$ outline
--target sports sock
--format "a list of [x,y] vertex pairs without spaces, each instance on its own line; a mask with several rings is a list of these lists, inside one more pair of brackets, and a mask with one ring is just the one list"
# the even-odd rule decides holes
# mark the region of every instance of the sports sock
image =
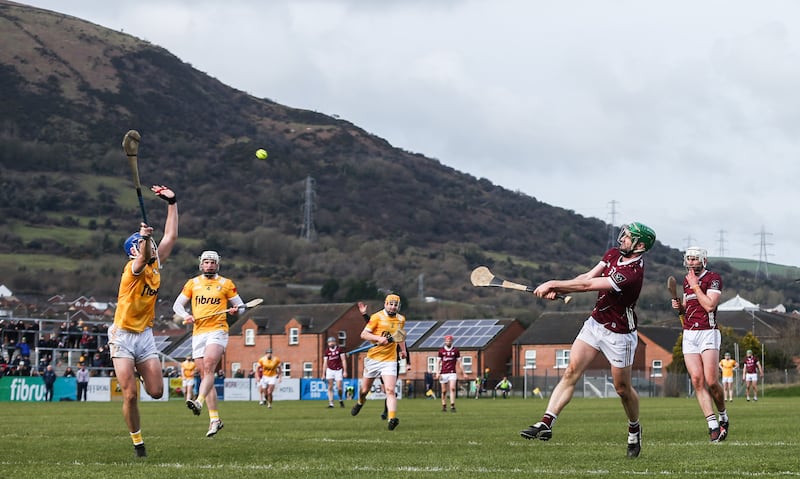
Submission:
[[210,410],[209,408],[209,416],[210,422],[212,422],[216,420],[219,420],[219,414],[218,410]]
[[388,418],[391,419],[396,417],[396,411],[389,411],[388,414]]
[[719,428],[719,424],[717,420],[716,414],[712,414],[706,417],[706,418],[708,425],[709,428],[713,430]]
[[552,428],[553,423],[557,420],[557,415],[553,413],[548,411],[543,416],[541,422]]
[[728,420],[726,409],[725,410],[719,411],[719,421],[723,422],[727,422]]
[[628,428],[629,434],[637,434],[640,430],[640,424],[638,419],[635,421],[628,421]]
[[130,436],[134,445],[144,444],[143,443],[143,437],[140,429],[139,431],[131,433],[130,432]]
[[198,402],[202,405],[204,404],[205,396],[201,395],[199,395],[196,400]]

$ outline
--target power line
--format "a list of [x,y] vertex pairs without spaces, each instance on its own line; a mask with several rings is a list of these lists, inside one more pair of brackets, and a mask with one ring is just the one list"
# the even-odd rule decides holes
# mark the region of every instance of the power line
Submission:
[[613,200],[609,202],[609,204],[611,209],[609,215],[610,213],[610,222],[608,226],[608,235],[607,250],[613,247],[617,244],[616,223],[616,214],[617,216],[616,206],[619,201]]
[[725,235],[726,231],[724,230],[719,230],[718,233],[719,233],[718,246],[718,256],[721,257],[725,257],[726,250],[725,249],[725,242],[726,244]]
[[311,176],[307,176],[305,180],[304,199],[302,210],[303,216],[303,223],[300,236],[302,238],[309,242],[315,241],[317,237],[314,222],[315,201],[316,197],[315,186],[315,181]]
[[754,277],[758,279],[759,273],[763,270],[764,278],[769,279],[768,262],[768,256],[770,256],[767,252],[767,246],[772,246],[773,243],[767,243],[767,235],[771,236],[772,234],[765,231],[763,224],[760,232],[754,234],[760,237],[758,258],[758,262]]

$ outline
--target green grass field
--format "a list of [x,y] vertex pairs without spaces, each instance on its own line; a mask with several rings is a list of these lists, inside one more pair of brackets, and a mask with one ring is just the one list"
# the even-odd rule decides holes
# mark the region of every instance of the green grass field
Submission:
[[0,403],[0,469],[15,479],[53,477],[82,479],[116,477],[153,479],[203,477],[259,478],[270,477],[315,478],[433,477],[441,478],[492,477],[694,477],[799,477],[797,418],[799,398],[762,398],[757,404],[739,399],[730,404],[731,432],[727,442],[709,444],[705,421],[694,399],[642,399],[643,452],[637,460],[625,458],[626,422],[618,399],[574,399],[557,420],[552,441],[525,441],[517,432],[540,417],[546,402],[534,399],[459,399],[457,413],[441,413],[438,400],[400,400],[398,429],[390,431],[379,417],[383,403],[369,400],[357,418],[350,415],[351,400],[344,408],[327,409],[322,401],[277,402],[271,411],[254,403],[232,402],[220,404],[225,427],[215,438],[206,438],[207,414],[195,418],[180,401],[142,404],[143,430],[149,457],[136,461],[122,418],[120,403]]

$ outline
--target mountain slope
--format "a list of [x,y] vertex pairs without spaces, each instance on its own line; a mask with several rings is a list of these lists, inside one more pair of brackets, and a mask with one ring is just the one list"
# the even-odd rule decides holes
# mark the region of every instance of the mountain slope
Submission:
[[[608,226],[596,219],[583,217],[464,174],[422,155],[400,150],[349,122],[255,98],[215,80],[156,45],[72,17],[0,0],[0,31],[8,47],[0,50],[0,98],[7,112],[0,126],[0,209],[3,227],[0,261],[18,289],[46,293],[65,292],[113,295],[122,261],[120,242],[138,225],[136,202],[120,142],[125,131],[132,128],[141,131],[140,172],[143,184],[168,184],[178,192],[181,215],[180,238],[173,267],[165,276],[166,288],[176,292],[186,276],[196,272],[196,256],[204,248],[218,249],[223,257],[223,273],[239,279],[245,292],[279,302],[320,300],[304,291],[269,288],[268,284],[338,282],[332,296],[340,298],[364,284],[416,296],[423,283],[425,294],[464,302],[476,300],[511,311],[541,308],[544,304],[524,295],[477,291],[465,281],[472,266],[490,264],[511,279],[534,281],[578,273],[598,260],[609,238]],[[650,255],[648,275],[655,280],[643,298],[643,307],[665,310],[661,277],[680,272],[680,253],[658,245]],[[300,240],[306,177],[314,177],[314,224],[319,240],[313,243]],[[160,228],[165,208],[156,198],[146,198],[152,224]],[[270,151],[268,161],[256,161],[252,153],[261,146]],[[63,271],[79,272],[81,281],[72,281]]]

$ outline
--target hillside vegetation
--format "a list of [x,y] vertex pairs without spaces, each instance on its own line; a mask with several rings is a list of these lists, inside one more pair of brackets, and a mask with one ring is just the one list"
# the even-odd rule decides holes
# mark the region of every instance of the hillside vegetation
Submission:
[[[0,53],[0,100],[5,108],[0,128],[0,280],[17,293],[45,295],[62,293],[114,298],[124,258],[120,244],[139,224],[138,206],[120,141],[129,128],[141,131],[140,172],[143,184],[165,184],[173,187],[179,196],[180,239],[163,282],[167,303],[196,269],[196,258],[203,249],[217,249],[222,257],[222,273],[236,279],[244,296],[261,296],[273,303],[314,302],[379,296],[388,289],[402,293],[418,316],[494,315],[533,318],[543,309],[564,308],[515,292],[477,290],[468,283],[470,269],[483,263],[508,279],[529,283],[581,273],[600,259],[609,238],[609,225],[465,174],[418,153],[403,151],[347,121],[257,98],[220,83],[157,45],[71,17],[0,0],[0,33],[5,41]],[[645,319],[670,316],[664,278],[681,274],[681,253],[659,244],[648,255],[647,283],[639,305]],[[800,304],[799,285],[775,274],[768,282],[719,263],[726,281],[726,298],[738,292],[761,304]],[[313,177],[315,242],[300,239],[306,181]],[[165,205],[146,191],[146,204],[153,226],[163,228]],[[569,307],[589,309],[594,296],[582,295]],[[252,153],[262,147],[270,151],[267,161],[257,161]],[[429,304],[417,300],[422,285],[422,295],[444,300]],[[291,288],[293,284],[327,286],[322,289]]]

